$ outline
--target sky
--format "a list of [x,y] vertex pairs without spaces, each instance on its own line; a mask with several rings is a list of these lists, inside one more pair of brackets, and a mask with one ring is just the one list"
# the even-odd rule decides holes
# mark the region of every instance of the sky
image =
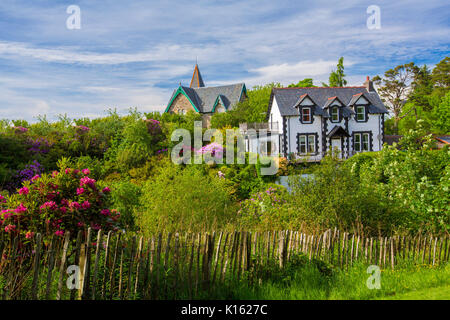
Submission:
[[[329,73],[336,68],[338,58],[343,56],[348,85],[361,85],[367,76],[372,77],[398,65],[413,61],[417,64],[432,67],[450,53],[450,2],[430,0],[424,1],[351,1],[241,0],[167,1],[137,0],[124,1],[118,0],[0,0],[0,118],[21,119],[34,122],[39,115],[46,115],[49,120],[55,120],[59,115],[66,114],[71,118],[104,116],[109,108],[124,114],[132,107],[142,112],[163,111],[173,91],[181,83],[188,86],[197,60],[206,86],[245,82],[248,88],[272,82],[279,82],[285,85],[312,77],[316,86],[328,80]],[[366,11],[371,4],[380,8],[380,29],[368,28],[367,21],[374,13]],[[66,12],[71,4],[80,8],[80,29],[67,28],[67,20],[73,24],[73,11]]]

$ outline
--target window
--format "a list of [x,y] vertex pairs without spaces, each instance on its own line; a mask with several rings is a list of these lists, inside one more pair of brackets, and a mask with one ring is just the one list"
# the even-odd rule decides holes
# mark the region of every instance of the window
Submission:
[[302,135],[299,138],[299,153],[301,154],[305,154],[307,153],[306,149],[307,151],[306,142],[306,137],[308,136]]
[[178,114],[183,115],[187,114],[186,113],[186,110],[184,109],[179,109],[178,112]]
[[315,136],[313,135],[308,135],[308,153],[315,153]]
[[362,142],[363,151],[369,151],[369,134],[367,133],[363,133],[362,136],[363,139],[362,140],[363,144]]
[[365,121],[366,114],[365,111],[365,106],[357,106],[356,109],[356,120],[359,121]]
[[361,151],[361,134],[355,134],[354,137],[354,150],[358,152]]
[[370,151],[370,134],[368,133],[354,133],[353,142],[355,151],[358,152]]
[[300,154],[308,154],[308,153],[312,154],[316,153],[316,135],[314,134],[301,134],[303,135],[299,135],[298,142],[299,143],[298,150]]
[[311,121],[311,108],[303,108],[302,111],[302,123],[310,123]]
[[333,107],[331,110],[332,123],[333,122],[339,122],[339,108],[337,107]]

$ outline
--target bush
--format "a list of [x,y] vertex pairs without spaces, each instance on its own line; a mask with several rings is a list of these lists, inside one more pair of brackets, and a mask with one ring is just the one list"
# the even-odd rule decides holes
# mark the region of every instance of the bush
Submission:
[[2,228],[1,232],[13,234],[20,234],[29,239],[36,233],[42,233],[44,237],[48,238],[54,235],[63,236],[65,231],[70,231],[72,237],[76,237],[77,231],[86,227],[90,227],[96,230],[100,229],[107,230],[117,229],[120,215],[116,210],[109,210],[109,187],[99,191],[96,181],[89,177],[90,169],[79,170],[67,168],[62,160],[59,172],[55,170],[52,174],[36,175],[24,183],[18,193],[1,200],[1,215],[0,224]]
[[201,167],[188,166],[184,169],[171,163],[167,167],[161,168],[160,172],[153,179],[146,182],[143,188],[139,206],[135,215],[138,226],[146,234],[159,231],[192,231],[207,230],[225,227],[228,223],[232,223],[234,219],[233,210],[233,204],[229,196],[229,192],[225,178],[207,176]]

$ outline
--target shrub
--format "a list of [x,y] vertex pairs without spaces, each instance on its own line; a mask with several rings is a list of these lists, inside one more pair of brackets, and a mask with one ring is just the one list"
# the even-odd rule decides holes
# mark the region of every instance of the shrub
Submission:
[[194,231],[225,227],[228,223],[232,223],[234,219],[232,204],[227,188],[226,179],[218,177],[211,177],[205,174],[201,167],[188,166],[184,169],[171,163],[167,167],[161,168],[160,172],[153,179],[146,182],[143,188],[139,206],[135,215],[138,225],[144,233],[148,234],[162,230],[169,231]]
[[72,237],[76,237],[77,231],[86,227],[91,227],[95,230],[101,229],[108,230],[117,229],[120,215],[118,211],[109,209],[109,188],[99,189],[96,181],[88,176],[90,172],[87,168],[81,171],[61,166],[60,171],[55,171],[51,174],[37,175],[24,182],[18,193],[10,196],[2,201],[0,205],[2,207],[0,223],[3,232],[23,235],[27,238],[31,238],[37,231],[47,238],[53,235],[62,236],[65,231],[70,231]]

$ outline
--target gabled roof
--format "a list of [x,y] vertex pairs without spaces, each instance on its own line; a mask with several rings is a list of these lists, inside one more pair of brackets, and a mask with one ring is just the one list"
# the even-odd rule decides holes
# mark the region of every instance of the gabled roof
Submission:
[[334,96],[329,98],[328,98],[324,106],[322,107],[325,109],[329,107],[333,102],[337,100],[339,102],[341,106],[342,106],[346,105],[336,96]]
[[190,87],[190,88],[194,88],[205,87],[204,81],[203,80],[198,67],[198,64],[196,64],[193,75],[191,80]]
[[369,103],[370,104],[371,104],[370,99],[367,98],[363,92],[353,95],[352,99],[351,100],[348,104],[349,106],[353,106],[361,97],[364,97]]
[[315,106],[315,104],[314,100],[309,97],[308,94],[304,94],[300,96],[298,100],[294,105],[294,107],[298,107],[307,97]]
[[[299,88],[274,88],[272,91],[268,112],[269,114],[274,99],[276,99],[278,105],[282,116],[294,116],[298,115],[298,111],[294,107],[300,96],[306,94],[319,106],[316,106],[316,114],[320,114],[327,115],[323,108],[330,97],[337,97],[344,105],[348,105],[352,99],[353,96],[362,92],[371,103],[369,106],[369,113],[386,113],[388,112],[378,95],[376,91],[368,92],[365,86],[356,86],[354,87],[321,87]],[[344,107],[345,111],[352,112],[350,108]]]
[[191,103],[196,111],[200,113],[209,113],[214,112],[217,101],[219,98],[227,110],[232,107],[240,101],[243,92],[246,92],[246,88],[244,83],[238,83],[240,84],[224,85],[226,86],[209,87],[193,88],[181,86],[176,90],[175,89],[165,111],[168,112],[172,103],[179,94],[184,94]]
[[348,132],[341,126],[337,125],[328,133],[327,137],[340,136],[344,136],[348,137],[350,136]]

